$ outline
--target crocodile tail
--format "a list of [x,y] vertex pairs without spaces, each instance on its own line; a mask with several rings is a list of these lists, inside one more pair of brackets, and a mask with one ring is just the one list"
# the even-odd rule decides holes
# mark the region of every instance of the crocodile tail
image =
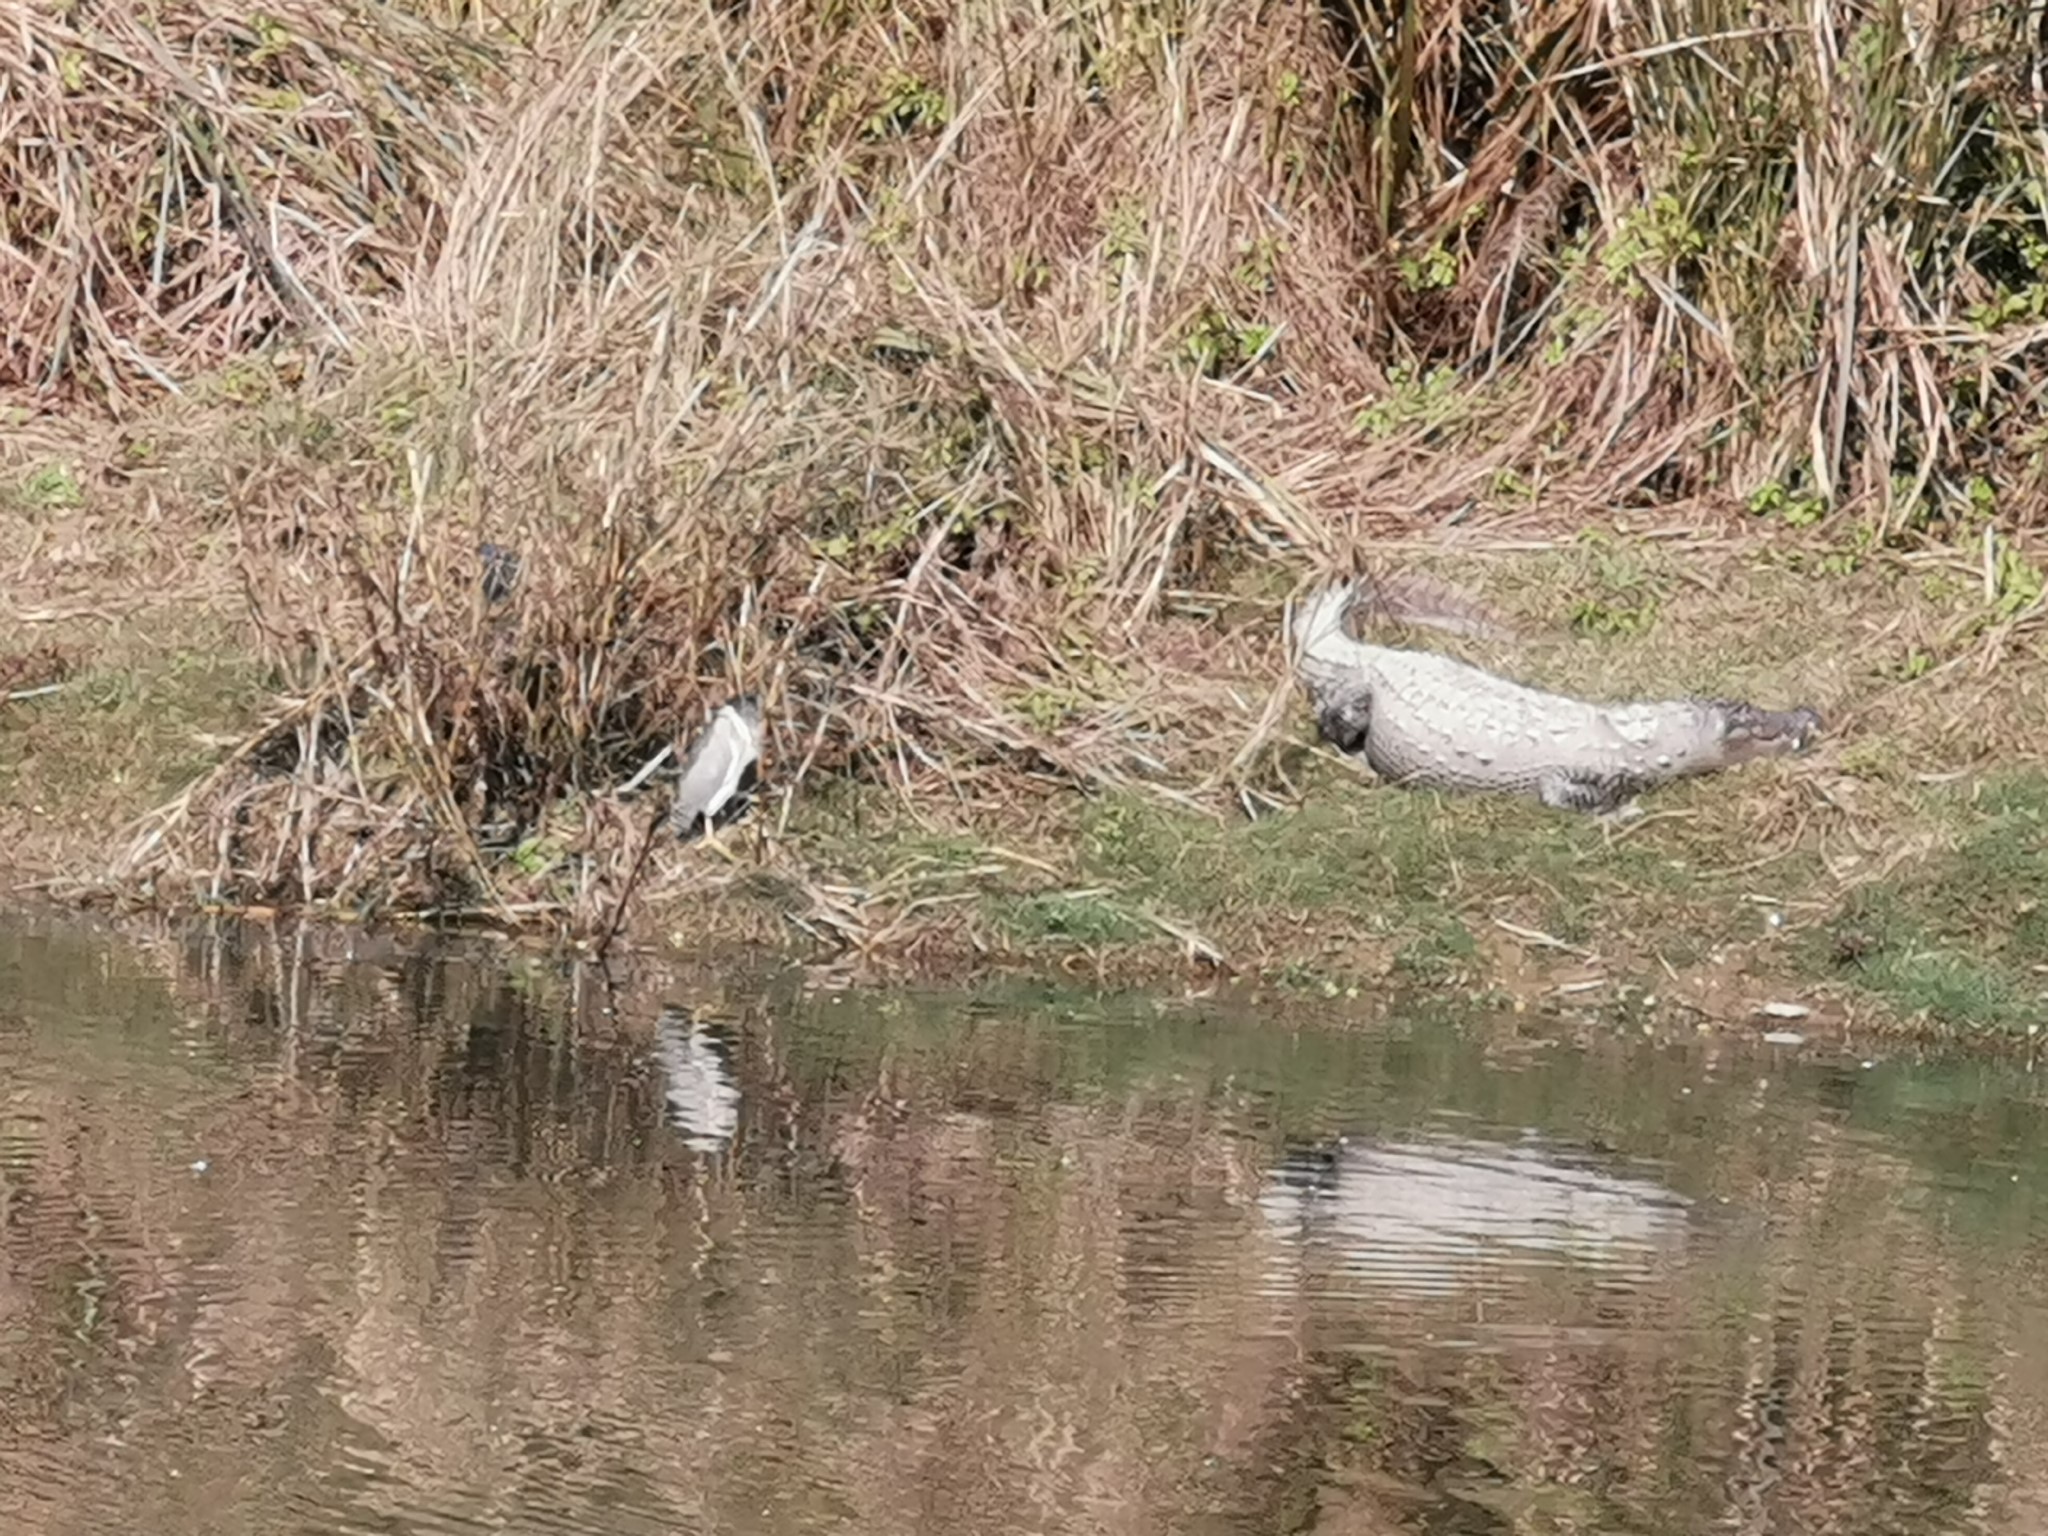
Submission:
[[1312,656],[1327,655],[1334,639],[1339,647],[1351,638],[1345,626],[1345,619],[1357,594],[1357,583],[1352,580],[1340,580],[1320,587],[1289,611],[1288,630],[1293,657],[1298,668]]
[[1365,574],[1360,582],[1360,595],[1371,619],[1429,627],[1446,633],[1473,638],[1500,639],[1513,637],[1514,627],[1475,594],[1447,580],[1418,572],[1398,570],[1380,574]]

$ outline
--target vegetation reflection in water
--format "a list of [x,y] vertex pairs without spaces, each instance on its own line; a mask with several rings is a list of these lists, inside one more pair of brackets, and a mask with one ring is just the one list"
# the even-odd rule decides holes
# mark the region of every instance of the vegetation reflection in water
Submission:
[[2043,1117],[2027,1072],[1975,1062],[1834,1060],[1782,1049],[1592,1031],[1547,1045],[1492,1017],[1346,1030],[1221,1003],[1042,995],[808,998],[767,981],[624,988],[474,954],[350,961],[260,939],[150,951],[60,931],[0,936],[0,1488],[16,1532],[543,1531],[2028,1532],[2048,1505],[2048,1337],[2036,1276]]

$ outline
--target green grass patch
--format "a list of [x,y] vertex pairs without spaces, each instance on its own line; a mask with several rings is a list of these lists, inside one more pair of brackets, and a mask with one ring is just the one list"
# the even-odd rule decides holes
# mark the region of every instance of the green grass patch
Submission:
[[1664,921],[1674,928],[1721,885],[1673,834],[1616,840],[1603,824],[1508,797],[1441,796],[1384,787],[1333,768],[1316,770],[1300,808],[1256,820],[1216,822],[1131,796],[1092,801],[1081,817],[1078,842],[1082,879],[1129,893],[1198,925],[1286,917],[1342,920],[1364,936],[1405,939],[1408,971],[1433,978],[1460,970],[1472,953],[1471,918],[1489,913],[1507,916],[1575,943],[1592,943],[1622,927],[1653,931]]
[[139,636],[94,658],[55,693],[10,707],[0,718],[0,800],[23,813],[105,839],[118,825],[171,797],[221,756],[225,741],[254,726],[268,697],[265,674],[253,658],[188,637],[159,651]]
[[1085,891],[1039,893],[1026,896],[997,898],[994,906],[999,923],[1013,937],[1027,942],[1052,940],[1085,947],[1139,941],[1155,933],[1150,925],[1106,894]]
[[986,838],[973,830],[919,823],[894,793],[878,785],[861,785],[838,779],[812,781],[797,801],[789,830],[803,840],[821,865],[852,881],[872,883],[929,876],[960,876],[987,866],[996,859]]
[[1393,969],[1398,976],[1421,985],[1438,986],[1470,983],[1479,962],[1477,944],[1469,928],[1455,916],[1443,915],[1420,923],[1421,931],[1394,956]]
[[2048,1022],[2048,774],[2029,769],[1990,781],[1953,813],[1965,822],[1955,847],[1908,864],[1884,880],[1856,890],[1816,939],[1828,947],[1827,959],[1840,973],[1900,1011],[1949,1029],[2014,1031]]
[[[1240,963],[1262,956],[1275,982],[1333,995],[1372,976],[1423,991],[1485,987],[1487,962],[1479,937],[1498,920],[1595,952],[1612,964],[1698,964],[1724,944],[1754,936],[1755,838],[1740,816],[1725,814],[1730,780],[1675,785],[1657,797],[1656,810],[1677,813],[1630,830],[1507,796],[1458,796],[1394,789],[1320,760],[1308,766],[1300,804],[1255,819],[1204,817],[1137,792],[1100,794],[1069,802],[1030,826],[977,824],[967,831],[918,823],[897,798],[878,788],[824,783],[802,798],[791,828],[813,866],[846,884],[907,899],[975,888],[979,901],[951,909],[1028,950],[1174,944],[1166,924],[1187,925]],[[1787,895],[1808,891],[1825,871],[1796,849],[1773,871]]]
[[84,493],[76,471],[70,464],[50,463],[38,467],[23,478],[17,492],[19,504],[27,510],[39,512],[72,510],[84,505]]

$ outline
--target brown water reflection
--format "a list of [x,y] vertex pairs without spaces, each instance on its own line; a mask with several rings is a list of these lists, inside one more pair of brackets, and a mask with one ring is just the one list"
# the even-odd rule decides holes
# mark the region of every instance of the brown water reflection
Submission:
[[1856,1062],[1615,1032],[1545,1046],[1497,1019],[1441,1019],[1347,1034],[1219,1005],[1045,995],[815,999],[746,975],[609,993],[590,976],[468,953],[352,961],[258,938],[149,950],[60,930],[0,930],[0,1508],[21,1534],[315,1532],[1929,1532],[2048,1530],[2041,1105],[2027,1071],[1940,1061]]

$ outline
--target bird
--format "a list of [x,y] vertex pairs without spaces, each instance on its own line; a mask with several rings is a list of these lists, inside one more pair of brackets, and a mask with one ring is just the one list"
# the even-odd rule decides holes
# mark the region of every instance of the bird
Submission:
[[745,693],[720,705],[679,771],[669,819],[676,838],[687,839],[700,825],[708,836],[720,823],[720,817],[745,801],[755,782],[760,750],[760,706],[757,695]]

